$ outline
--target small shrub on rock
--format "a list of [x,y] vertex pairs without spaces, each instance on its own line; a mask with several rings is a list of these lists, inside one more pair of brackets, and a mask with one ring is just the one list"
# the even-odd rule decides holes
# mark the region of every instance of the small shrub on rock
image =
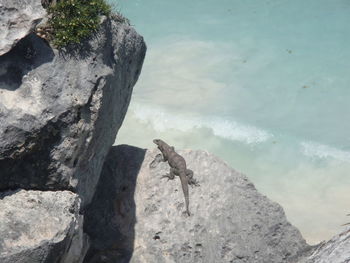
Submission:
[[100,24],[100,15],[109,15],[111,11],[111,7],[103,0],[62,0],[53,5],[48,8],[48,12],[50,16],[49,24],[52,30],[51,36],[52,38],[53,44],[59,48],[65,47],[69,45],[79,44],[84,39],[88,37],[97,30]]

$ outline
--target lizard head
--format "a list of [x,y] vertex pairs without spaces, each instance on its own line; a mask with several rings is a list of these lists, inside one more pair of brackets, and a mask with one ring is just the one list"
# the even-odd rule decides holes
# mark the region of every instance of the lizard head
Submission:
[[160,139],[154,139],[153,142],[158,146],[159,150],[163,151],[164,142]]
[[154,143],[159,146],[159,144],[163,141],[159,139],[154,139],[153,142]]

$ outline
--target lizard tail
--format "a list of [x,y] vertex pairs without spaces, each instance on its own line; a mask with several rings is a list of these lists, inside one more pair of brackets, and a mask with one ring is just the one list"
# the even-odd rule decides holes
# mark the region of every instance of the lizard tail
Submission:
[[189,204],[189,196],[188,183],[188,179],[185,172],[181,172],[179,177],[181,182],[182,188],[184,194],[186,207],[186,212],[190,217]]

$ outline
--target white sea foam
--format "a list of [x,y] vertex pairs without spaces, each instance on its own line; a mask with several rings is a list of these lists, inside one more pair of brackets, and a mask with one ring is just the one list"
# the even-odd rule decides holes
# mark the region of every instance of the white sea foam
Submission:
[[172,112],[160,108],[143,105],[142,106],[138,104],[133,106],[131,110],[136,118],[143,123],[147,123],[153,127],[157,132],[163,132],[167,130],[174,129],[185,132],[198,128],[204,128],[211,129],[214,135],[226,139],[243,142],[249,144],[261,143],[272,137],[268,132],[250,125],[246,125],[216,117],[199,116],[194,114],[188,114],[176,112]]
[[[155,106],[149,106],[145,104],[133,104],[130,110],[138,121],[145,124],[145,123],[152,127],[156,132],[166,132],[170,130],[177,130],[181,132],[189,132],[195,129],[205,128],[211,130],[214,136],[229,140],[242,142],[248,144],[255,144],[264,142],[274,137],[274,135],[265,130],[253,126],[240,123],[232,120],[228,120],[220,117],[212,116],[204,116],[192,113],[177,111],[176,112]],[[323,159],[334,159],[339,161],[350,162],[350,152],[342,150],[326,145],[315,142],[308,141],[304,141],[300,143],[301,150],[303,154],[309,157]]]
[[341,150],[333,147],[313,142],[307,141],[309,142],[303,142],[301,143],[302,151],[305,155],[310,157],[324,159],[328,159],[330,158],[346,162],[350,162],[350,152]]
[[220,119],[214,119],[206,123],[213,129],[214,135],[235,141],[242,141],[249,144],[256,143],[260,143],[265,141],[272,137],[272,135],[265,131],[252,126],[244,125],[238,123],[233,121],[229,121]]

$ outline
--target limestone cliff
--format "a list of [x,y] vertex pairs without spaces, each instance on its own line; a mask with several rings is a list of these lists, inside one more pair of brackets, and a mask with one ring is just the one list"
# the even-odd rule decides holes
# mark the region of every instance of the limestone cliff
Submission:
[[112,18],[101,17],[101,24],[98,32],[88,40],[84,41],[80,50],[60,52],[43,39],[33,33],[34,26],[46,17],[46,11],[42,8],[40,0],[11,1],[0,0],[0,169],[0,262],[81,262],[88,246],[88,237],[83,232],[84,208],[90,201],[95,191],[105,157],[114,141],[126,113],[134,86],[140,73],[145,54],[146,47],[142,37],[129,25]]
[[0,191],[19,188],[43,190],[68,189],[78,193],[85,203],[89,202],[94,191],[106,153],[115,140],[116,134],[124,118],[130,99],[133,87],[139,75],[145,53],[145,45],[142,38],[129,26],[103,17],[99,33],[84,44],[83,53],[72,55],[68,53],[61,55],[42,39],[31,33],[22,39],[8,52],[0,57],[0,168],[1,174]]

